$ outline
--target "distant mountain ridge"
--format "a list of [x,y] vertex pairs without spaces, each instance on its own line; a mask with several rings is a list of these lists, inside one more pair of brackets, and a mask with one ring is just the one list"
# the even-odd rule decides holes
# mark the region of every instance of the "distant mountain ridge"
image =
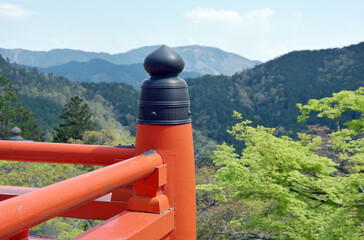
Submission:
[[[97,83],[103,82],[107,83],[116,82],[121,82],[126,83],[133,86],[135,89],[139,89],[142,81],[149,76],[141,63],[136,64],[124,65],[119,65],[111,63],[102,59],[93,59],[87,62],[77,62],[73,61],[61,65],[44,68],[38,68],[40,72],[48,73],[52,73],[59,77],[62,76],[67,78],[72,81],[82,82]],[[184,71],[179,77],[186,78],[193,78],[198,77],[203,75],[196,72],[188,72]]]
[[[147,46],[128,51],[124,53],[113,54],[105,53],[88,52],[79,50],[63,49],[56,49],[48,51],[33,51],[21,49],[6,49],[0,48],[0,53],[4,58],[8,58],[10,62],[15,62],[18,64],[43,68],[52,67],[65,64],[71,62],[87,62],[94,59],[101,59],[114,64],[123,65],[128,65],[142,63],[145,56],[148,54],[160,46]],[[262,62],[257,61],[253,61],[233,53],[229,53],[217,48],[194,45],[194,46],[175,47],[174,50],[181,54],[184,59],[186,64],[185,71],[198,73],[202,75],[209,74],[220,75],[218,74],[230,75],[255,66]]]

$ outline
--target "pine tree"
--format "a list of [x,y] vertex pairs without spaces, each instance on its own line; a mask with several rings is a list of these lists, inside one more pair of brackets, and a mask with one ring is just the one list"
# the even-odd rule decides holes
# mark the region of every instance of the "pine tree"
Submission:
[[77,139],[82,139],[82,135],[85,131],[90,130],[95,130],[95,124],[92,120],[90,110],[86,103],[83,104],[83,99],[78,96],[73,96],[67,104],[65,104],[62,110],[62,114],[58,117],[62,120],[58,128],[54,128],[56,133],[54,138],[54,142],[67,142],[70,138]]
[[41,130],[37,124],[37,122],[32,113],[29,109],[22,107],[16,96],[15,91],[13,87],[11,82],[6,78],[4,76],[0,76],[0,139],[8,139],[10,136],[10,129],[16,126],[22,128],[22,134],[25,139],[29,140],[44,141],[44,134]]

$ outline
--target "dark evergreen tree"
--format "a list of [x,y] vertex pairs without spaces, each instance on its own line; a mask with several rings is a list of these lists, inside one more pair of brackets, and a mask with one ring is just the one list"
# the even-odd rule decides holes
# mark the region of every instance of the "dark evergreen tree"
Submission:
[[55,128],[55,132],[54,142],[67,142],[69,138],[78,139],[82,139],[82,135],[85,131],[90,130],[94,130],[96,126],[91,117],[90,110],[87,104],[83,103],[83,99],[78,96],[73,96],[67,104],[65,104],[62,110],[62,114],[60,116],[61,122],[58,128]]
[[0,76],[0,139],[5,139],[8,137],[9,131],[9,127],[8,125],[11,120],[15,118],[15,110],[12,105],[16,102],[16,98],[12,85],[8,79],[2,76]]
[[18,106],[16,110],[16,118],[13,123],[13,125],[19,127],[22,131],[22,132],[21,136],[26,140],[44,141],[45,135],[45,134],[38,125],[37,121],[34,116],[33,112],[26,108],[19,105]]
[[22,135],[25,139],[29,140],[44,141],[44,134],[39,127],[32,113],[29,109],[22,107],[17,98],[15,94],[15,91],[11,83],[8,79],[3,76],[0,76],[0,139],[7,139],[11,136],[10,132],[11,128],[16,126],[22,129]]

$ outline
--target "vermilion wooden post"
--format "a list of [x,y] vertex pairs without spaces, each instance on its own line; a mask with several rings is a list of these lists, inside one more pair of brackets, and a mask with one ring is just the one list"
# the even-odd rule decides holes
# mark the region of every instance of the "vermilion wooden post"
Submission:
[[165,164],[167,164],[167,182],[165,186],[164,192],[169,201],[170,208],[175,209],[175,226],[174,231],[169,235],[170,239],[191,240],[196,239],[196,220],[195,177],[192,133],[188,87],[185,81],[177,76],[184,69],[184,62],[181,56],[167,46],[163,46],[158,49],[147,56],[144,62],[144,67],[151,76],[142,83],[139,101],[139,107],[135,154],[140,154],[151,149],[156,150],[161,156]]

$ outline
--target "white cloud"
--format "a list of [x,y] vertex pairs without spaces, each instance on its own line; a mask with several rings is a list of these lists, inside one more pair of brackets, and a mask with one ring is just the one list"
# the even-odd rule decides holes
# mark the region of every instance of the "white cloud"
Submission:
[[239,21],[241,20],[241,16],[236,12],[228,10],[216,10],[212,8],[197,8],[190,11],[184,13],[184,16],[189,19],[195,20],[210,21]]
[[36,12],[32,11],[26,10],[19,6],[11,4],[0,4],[0,16],[1,18],[12,19],[20,19],[36,14]]
[[251,11],[246,12],[242,14],[234,11],[228,10],[216,10],[212,8],[196,8],[184,13],[183,16],[189,19],[200,22],[212,22],[212,21],[216,22],[235,23],[240,24],[246,26],[259,24],[263,24],[265,25],[269,23],[269,19],[274,15],[274,10],[269,8],[256,9]]

